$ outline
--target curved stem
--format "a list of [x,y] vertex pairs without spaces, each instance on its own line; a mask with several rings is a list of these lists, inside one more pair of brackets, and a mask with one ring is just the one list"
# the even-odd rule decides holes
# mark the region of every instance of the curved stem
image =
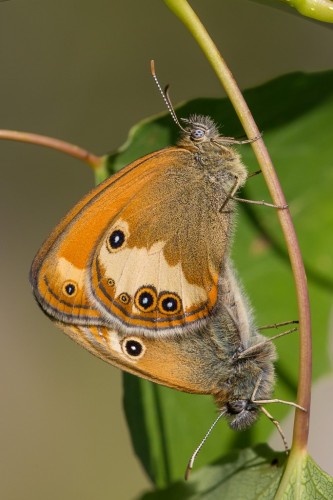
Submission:
[[[299,319],[300,343],[300,356],[299,379],[297,401],[299,405],[307,409],[307,413],[297,409],[294,423],[293,444],[294,449],[306,449],[308,438],[310,401],[311,397],[311,325],[310,308],[306,277],[300,249],[289,209],[284,209],[277,212],[282,229],[288,251],[295,282]],[[205,54],[227,94],[249,138],[260,137],[260,132],[237,84],[230,70],[200,20],[186,0],[164,0],[165,4],[173,11],[189,30]],[[260,138],[251,144],[265,179],[274,203],[281,206],[287,204],[271,160],[263,140]]]
[[67,154],[87,163],[94,171],[101,165],[102,158],[95,155],[75,145],[57,139],[42,135],[24,132],[8,130],[0,130],[0,139],[17,141],[34,144],[54,149],[60,152]]
[[320,21],[333,23],[333,13],[332,4],[331,0],[292,0],[292,2],[289,0],[279,0],[283,3],[287,3],[290,7],[297,9],[296,10],[303,15]]

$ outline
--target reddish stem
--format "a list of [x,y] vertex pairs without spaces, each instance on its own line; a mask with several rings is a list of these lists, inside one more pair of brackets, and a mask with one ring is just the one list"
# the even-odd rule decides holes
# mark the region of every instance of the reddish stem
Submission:
[[57,139],[42,135],[24,132],[8,130],[0,130],[0,139],[18,141],[42,146],[54,149],[58,151],[69,155],[87,163],[95,171],[99,166],[102,160],[102,158],[95,155],[75,145]]

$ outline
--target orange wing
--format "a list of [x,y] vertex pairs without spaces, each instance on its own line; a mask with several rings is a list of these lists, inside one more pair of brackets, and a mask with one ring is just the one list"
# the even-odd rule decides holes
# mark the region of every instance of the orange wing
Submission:
[[116,326],[127,333],[129,328],[144,332],[162,331],[201,323],[213,311],[218,295],[218,277],[224,258],[229,221],[226,215],[216,214],[212,216],[212,197],[202,175],[198,175],[193,168],[193,154],[186,149],[174,147],[153,153],[134,162],[101,184],[80,201],[55,229],[36,256],[31,269],[31,281],[37,301],[48,315],[63,324],[107,326]]

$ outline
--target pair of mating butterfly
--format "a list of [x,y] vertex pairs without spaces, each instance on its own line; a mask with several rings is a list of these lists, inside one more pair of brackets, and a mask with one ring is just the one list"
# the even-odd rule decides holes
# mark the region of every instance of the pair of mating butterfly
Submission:
[[[153,70],[153,75],[172,115],[181,130],[181,137],[177,145],[150,154],[133,162],[93,190],[75,206],[53,231],[36,256],[31,268],[31,281],[36,299],[46,314],[73,339],[98,357],[129,372],[158,383],[186,392],[213,395],[220,413],[218,419],[224,415],[233,429],[241,430],[254,423],[261,409],[275,424],[283,437],[280,427],[262,405],[270,401],[273,392],[275,349],[271,341],[260,335],[253,323],[249,306],[236,278],[229,256],[237,199],[234,195],[248,177],[246,169],[232,145],[248,142],[220,136],[214,123],[209,117],[193,116],[184,121],[185,128],[178,122],[167,93],[162,91]],[[192,467],[194,459],[208,434],[190,459],[188,470]]]

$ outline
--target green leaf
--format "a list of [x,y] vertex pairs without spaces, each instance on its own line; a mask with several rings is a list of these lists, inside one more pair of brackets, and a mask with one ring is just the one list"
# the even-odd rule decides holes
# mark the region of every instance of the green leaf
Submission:
[[[293,216],[307,268],[314,326],[314,362],[313,371],[315,379],[329,371],[328,345],[329,313],[332,306],[333,274],[333,214],[332,197],[333,173],[333,71],[315,74],[293,74],[282,77],[244,93],[273,159]],[[215,417],[216,411],[210,397],[184,394],[142,380],[125,374],[125,408],[135,450],[154,483],[162,487],[182,477],[189,458]],[[240,204],[238,226],[233,247],[233,259],[256,312],[258,326],[298,318],[291,272],[275,210],[264,207]],[[169,115],[163,114],[142,122],[132,129],[127,144],[106,160],[104,176],[138,157],[176,142],[178,132]],[[273,429],[272,423],[262,417],[259,422],[246,432],[238,433],[230,430],[225,423],[220,422],[200,453],[196,466],[209,463],[232,449],[267,440]],[[295,401],[298,366],[298,333],[277,340],[278,352],[276,398]],[[208,114],[218,122],[224,135],[238,137],[243,135],[239,122],[229,102],[225,99],[196,99],[177,108],[178,117],[187,117],[190,113]],[[257,176],[250,179],[241,197],[270,201],[263,179]],[[250,146],[242,146],[240,151],[251,172],[258,168]],[[291,409],[281,405],[273,405],[270,410],[276,419],[281,419]]]
[[[215,417],[216,411],[213,401],[209,396],[195,396],[183,393],[145,381],[129,374],[124,374],[124,407],[131,434],[133,446],[150,478],[158,487],[164,487],[180,477],[183,477],[189,457],[193,454],[194,448],[202,438],[209,425]],[[226,438],[223,434],[223,437],[208,440],[201,455],[206,457],[205,462],[198,458],[198,462],[206,463],[217,458],[222,450],[222,443]]]
[[255,450],[247,449],[240,451],[234,451],[213,465],[203,467],[200,471],[193,473],[188,482],[180,481],[172,485],[166,489],[144,494],[140,500],[197,500],[201,499],[210,500],[222,499],[227,500],[241,500],[273,499],[278,487],[283,471],[286,457],[284,453],[274,452],[265,445],[256,446]]
[[330,500],[333,498],[333,481],[331,477],[320,468],[306,452],[300,452],[297,450],[289,459],[289,463],[278,490],[275,497],[276,500],[283,499],[288,499],[292,500],[296,498],[307,500],[321,499]]
[[209,500],[221,499],[226,500],[233,500],[238,499],[247,500],[294,499],[298,498],[304,500],[329,500],[333,498],[333,479],[319,467],[307,453],[295,453],[294,457],[289,457],[292,462],[291,473],[285,473],[286,454],[275,452],[265,445],[260,445],[252,449],[247,449],[240,451],[235,451],[229,454],[215,464],[201,468],[198,472],[194,473],[188,482],[179,481],[165,489],[159,490],[142,495],[141,500],[196,500],[202,499]]

